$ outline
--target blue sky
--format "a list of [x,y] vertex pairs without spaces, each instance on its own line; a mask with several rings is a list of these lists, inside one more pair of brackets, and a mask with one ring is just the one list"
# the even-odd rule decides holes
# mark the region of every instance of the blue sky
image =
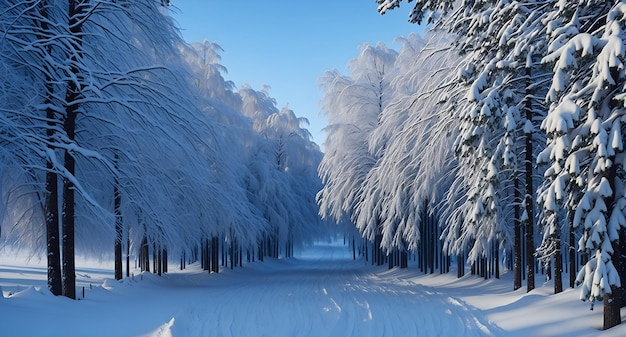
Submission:
[[279,109],[287,105],[299,116],[308,118],[311,123],[308,128],[317,143],[322,145],[324,134],[321,129],[325,127],[326,121],[319,113],[318,102],[323,94],[318,88],[317,79],[327,70],[336,69],[345,74],[348,61],[358,56],[359,46],[365,43],[375,44],[380,41],[394,48],[400,47],[392,42],[396,37],[419,31],[419,26],[408,23],[408,14],[413,4],[402,3],[400,8],[381,16],[377,11],[375,0],[320,0],[316,1],[280,0],[229,0],[225,1],[209,0],[179,0],[171,2],[175,7],[173,16],[180,27],[186,42],[200,42],[206,40],[219,44],[224,50],[222,54],[222,65],[228,69],[227,79],[235,82],[238,87],[246,83],[259,91],[264,84],[270,87],[269,95],[277,100]]

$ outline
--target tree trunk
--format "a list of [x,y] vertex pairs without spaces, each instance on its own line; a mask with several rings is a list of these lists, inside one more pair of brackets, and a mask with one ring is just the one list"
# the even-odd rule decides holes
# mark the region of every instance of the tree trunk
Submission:
[[514,198],[515,202],[514,209],[514,263],[513,267],[514,275],[514,290],[521,288],[522,284],[522,252],[521,245],[522,247],[521,238],[521,213],[520,209],[521,205],[521,200],[519,186],[519,177],[515,173],[514,180]]
[[[79,102],[82,96],[82,89],[79,80],[82,76],[79,66],[80,57],[82,57],[82,38],[83,32],[82,27],[84,16],[84,1],[68,1],[69,35],[71,39],[67,51],[70,62],[70,70],[72,77],[66,81],[65,110],[64,130],[70,142],[75,143],[76,121],[79,109]],[[66,177],[64,181],[63,197],[62,234],[63,295],[76,300],[75,277],[75,228],[75,187],[72,181]],[[65,168],[70,177],[75,177],[75,160],[70,150],[65,150]]]
[[[117,176],[114,179],[114,203],[115,225],[115,233],[116,235],[114,247],[114,275],[116,280],[121,280],[123,276],[122,253],[123,232],[123,228],[121,210],[121,194],[119,188],[119,182]],[[119,155],[115,154],[115,165],[117,169],[118,156]]]
[[367,251],[369,247],[368,243],[367,245],[367,240],[363,239],[363,246],[365,246],[363,250],[365,251],[365,262],[369,262],[366,260],[370,257],[367,256],[369,256],[369,252]]
[[[76,299],[75,280],[75,245],[74,241],[75,225],[75,190],[74,185],[69,178],[64,179],[63,198],[62,227],[62,261],[63,295],[72,299]],[[73,141],[75,136],[75,123],[77,112],[77,105],[73,103],[66,108],[66,118],[64,124],[64,129],[70,141]],[[70,151],[65,151],[65,167],[69,175],[75,176],[75,161]],[[75,102],[78,98],[78,89],[74,82],[70,81],[68,87],[67,102]]]
[[621,303],[621,289],[612,285],[611,288],[612,294],[605,294],[604,299],[604,304],[603,329],[605,330],[621,324],[621,317],[620,313]]
[[219,238],[215,235],[212,239],[211,250],[212,248],[212,267],[213,267],[211,271],[215,273],[219,273]]
[[[535,288],[535,260],[534,256],[535,252],[534,239],[534,201],[532,197],[534,193],[533,186],[533,155],[532,132],[527,132],[525,136],[525,202],[526,212],[528,217],[526,221],[526,248],[528,276],[527,281],[527,291],[529,292]],[[531,99],[532,93],[530,90],[530,83],[531,71],[530,67],[526,67],[526,74],[527,78],[525,110],[526,120],[532,122],[532,103]]]
[[[46,175],[46,201],[45,206],[47,241],[47,265],[48,287],[51,293],[58,296],[62,294],[62,280],[61,273],[59,229],[58,198],[58,186],[57,175],[49,171]],[[52,165],[49,161],[47,166],[50,171]]]
[[615,263],[615,267],[619,276],[620,280],[622,280],[622,286],[620,290],[621,297],[620,298],[622,308],[626,307],[626,291],[623,286],[626,286],[626,228],[622,228],[619,232],[619,243],[616,245],[618,249],[614,254],[617,258]]
[[495,250],[494,248],[495,258],[495,278],[498,279],[500,278],[500,263],[499,258],[500,260],[499,251],[499,244],[497,240],[496,239]]
[[163,247],[162,250],[162,269],[163,273],[168,273],[168,252],[166,247]]
[[[46,225],[47,261],[47,277],[48,287],[52,294],[57,296],[62,294],[62,279],[60,241],[59,221],[58,178],[57,174],[53,172],[55,168],[51,160],[47,160],[46,165],[47,171],[46,175],[45,188],[46,189],[44,210]],[[56,132],[57,124],[54,110],[50,107],[53,103],[54,99],[54,90],[50,76],[47,72],[45,75],[45,83],[46,95],[45,99],[47,126],[46,133],[48,140],[53,143]],[[39,7],[40,14],[42,19],[37,22],[41,27],[44,32],[49,30],[48,19],[48,13],[45,0],[39,3]],[[51,52],[51,48],[47,45],[44,50],[48,56]],[[50,145],[49,145],[50,150],[55,150]]]
[[232,236],[231,234],[231,239],[229,243],[230,244],[229,249],[230,263],[230,268],[231,270],[234,269],[235,261],[236,261],[235,252],[235,246],[233,241],[232,240]]
[[[75,245],[74,241],[75,213],[75,206],[74,185],[69,179],[65,179],[63,195],[62,230],[62,261],[63,295],[72,299],[76,299],[75,284],[76,280],[75,271]],[[75,171],[75,166],[74,159],[70,153],[66,152],[65,157],[65,165],[66,169],[70,175],[74,175]],[[73,123],[66,120],[65,125],[71,124],[71,129],[73,132]]]
[[127,231],[126,250],[126,277],[130,277],[130,230],[128,225],[127,227]]
[[[604,312],[603,329],[605,330],[615,326],[621,324],[621,316],[620,312],[621,306],[622,288],[614,286],[611,286],[611,293],[604,296]],[[613,253],[611,259],[619,274],[623,261],[620,261],[622,257],[621,246],[619,240],[624,238],[618,235],[618,241],[612,241],[611,245],[613,249]],[[617,169],[617,165],[613,164],[604,174],[610,185],[611,191],[616,191]],[[604,201],[606,205],[615,212],[621,212],[616,206],[615,192]],[[608,158],[612,163],[616,163],[615,155]],[[620,228],[618,234],[622,234],[623,233]]]
[[210,247],[208,238],[204,238],[202,239],[201,240],[201,266],[203,270],[210,272],[211,261],[210,260],[210,250],[209,252]]
[[563,291],[563,287],[562,274],[563,265],[561,247],[561,231],[557,230],[555,237],[555,244],[554,267],[554,293],[557,294]]
[[149,250],[148,240],[146,235],[144,233],[144,235],[141,242],[139,250],[139,259],[140,269],[142,272],[145,271],[150,272]]
[[570,220],[569,231],[569,245],[568,249],[570,270],[569,271],[569,282],[570,288],[574,288],[575,286],[576,275],[577,271],[575,243],[575,238],[573,225],[573,221],[569,215]]

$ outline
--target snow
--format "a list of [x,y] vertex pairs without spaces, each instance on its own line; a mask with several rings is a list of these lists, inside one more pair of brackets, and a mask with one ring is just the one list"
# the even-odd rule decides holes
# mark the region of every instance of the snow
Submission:
[[[0,336],[127,336],[147,337],[188,336],[610,336],[626,336],[626,323],[608,331],[600,331],[602,320],[602,305],[590,312],[589,305],[578,300],[579,289],[568,289],[557,295],[552,295],[552,282],[546,282],[528,294],[523,290],[512,291],[512,275],[506,272],[501,279],[486,280],[470,275],[457,280],[456,273],[423,275],[412,262],[409,269],[390,269],[372,266],[363,260],[352,261],[352,251],[340,243],[316,245],[303,251],[295,258],[264,261],[210,275],[202,272],[197,263],[180,272],[171,266],[172,273],[159,277],[145,272],[119,282],[112,279],[112,263],[108,261],[77,260],[80,301],[52,296],[45,288],[45,260],[29,260],[0,250],[0,285],[3,295],[0,299]],[[82,299],[82,286],[86,295]]]

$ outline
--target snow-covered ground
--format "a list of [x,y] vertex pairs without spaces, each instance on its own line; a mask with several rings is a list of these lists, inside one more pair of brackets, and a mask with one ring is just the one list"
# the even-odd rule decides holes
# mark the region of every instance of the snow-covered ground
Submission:
[[578,300],[578,290],[567,289],[563,294],[551,295],[551,284],[547,283],[527,295],[524,290],[511,291],[512,282],[507,274],[500,280],[485,280],[469,275],[458,281],[453,273],[446,275],[423,275],[413,266],[407,270],[373,267],[364,261],[352,261],[350,249],[340,244],[320,244],[303,252],[293,259],[269,260],[207,276],[196,264],[181,272],[171,265],[171,274],[161,277],[143,273],[121,282],[112,280],[112,264],[95,261],[77,261],[78,269],[79,296],[85,286],[85,297],[78,301],[52,296],[45,288],[45,266],[43,261],[32,259],[28,261],[7,252],[0,253],[0,284],[3,296],[0,300],[0,336],[310,336],[621,336],[626,336],[626,324],[607,331],[600,331],[602,320],[602,304],[597,305],[594,311],[589,311],[589,305]]

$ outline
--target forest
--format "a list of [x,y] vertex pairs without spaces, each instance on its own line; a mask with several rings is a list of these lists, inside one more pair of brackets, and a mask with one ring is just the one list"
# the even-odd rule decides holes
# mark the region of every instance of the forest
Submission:
[[[581,288],[580,300],[604,302],[604,330],[621,323],[620,308],[626,305],[626,294],[619,280],[626,280],[626,206],[624,138],[625,105],[626,3],[619,1],[429,1],[413,0],[409,21],[429,27],[424,37],[408,36],[398,52],[381,45],[364,45],[359,56],[351,62],[349,75],[330,70],[319,81],[325,91],[321,109],[328,119],[325,153],[318,170],[324,186],[318,195],[321,215],[326,219],[354,224],[362,238],[372,243],[372,263],[406,266],[406,253],[417,253],[420,269],[432,273],[436,268],[444,272],[455,261],[459,278],[469,263],[471,272],[487,278],[499,276],[502,267],[514,273],[513,290],[521,288],[524,280],[528,292],[534,289],[538,273],[554,281],[554,293],[562,292],[564,283]],[[399,0],[376,0],[381,14],[404,4]],[[565,271],[570,281],[562,280]]]
[[217,273],[222,265],[236,266],[270,257],[289,257],[297,247],[338,232],[351,242],[354,258],[361,254],[373,264],[405,268],[413,258],[424,272],[456,270],[458,278],[467,270],[484,278],[497,277],[506,269],[514,274],[512,289],[534,290],[537,274],[554,279],[554,293],[563,292],[563,284],[580,287],[580,300],[604,303],[604,329],[621,324],[620,309],[626,302],[620,280],[626,280],[626,157],[624,152],[626,25],[625,2],[548,0],[536,2],[498,1],[424,1],[376,0],[381,15],[402,5],[414,5],[409,20],[427,27],[427,32],[404,37],[398,52],[382,44],[364,44],[359,55],[349,62],[349,75],[332,69],[320,75],[321,111],[328,119],[324,152],[311,140],[306,121],[287,107],[279,108],[267,88],[238,87],[226,79],[218,44],[207,41],[187,44],[168,14],[169,1],[139,0],[20,0],[0,5],[0,122],[2,145],[0,149],[0,239],[4,246],[46,256],[48,287],[53,294],[75,298],[75,254],[110,256],[115,260],[115,279],[128,278],[133,258],[144,272],[167,273],[168,261],[200,262],[204,270]]
[[28,250],[47,257],[49,290],[54,294],[76,299],[75,254],[114,257],[116,280],[128,276],[135,259],[142,271],[167,272],[168,261],[181,261],[181,269],[187,262],[200,261],[206,270],[219,271],[218,254],[228,255],[231,266],[250,260],[290,255],[294,247],[313,240],[329,226],[318,217],[314,193],[322,187],[316,169],[322,154],[305,127],[308,122],[286,107],[279,109],[267,89],[237,88],[222,76],[225,70],[220,64],[219,45],[209,42],[186,44],[168,14],[167,3],[156,1],[68,1],[46,0],[4,2],[0,11],[0,45],[1,177],[2,246]]

